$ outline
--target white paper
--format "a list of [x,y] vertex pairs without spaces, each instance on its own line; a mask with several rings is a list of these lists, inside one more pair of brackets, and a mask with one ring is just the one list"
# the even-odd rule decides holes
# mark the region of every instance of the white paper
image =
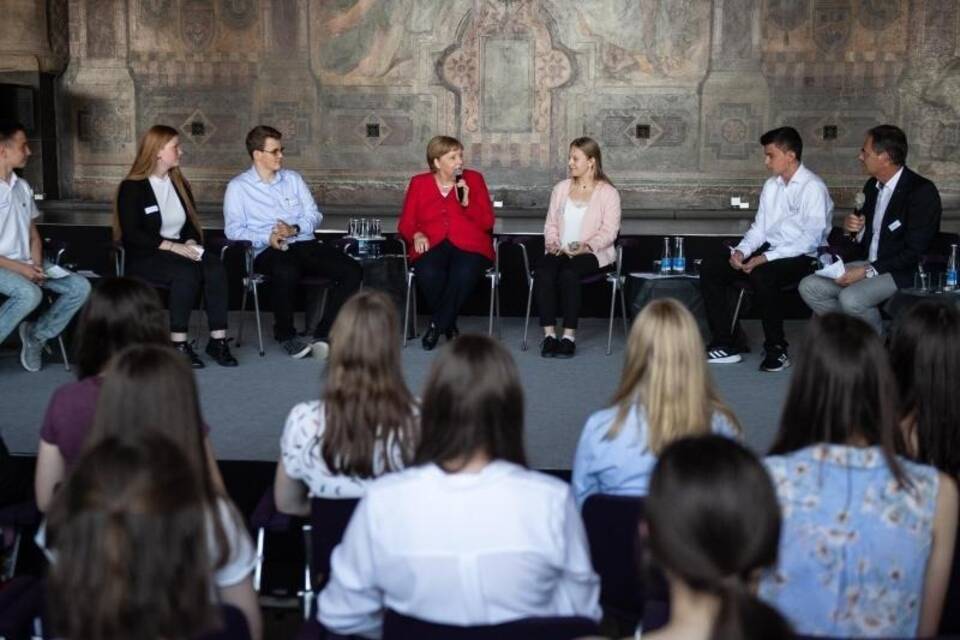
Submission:
[[52,279],[58,279],[66,277],[70,275],[70,272],[63,268],[58,265],[49,265],[44,271],[47,278]]
[[814,274],[825,278],[834,279],[841,277],[845,272],[845,266],[842,259],[841,260],[838,256],[833,263],[818,270]]

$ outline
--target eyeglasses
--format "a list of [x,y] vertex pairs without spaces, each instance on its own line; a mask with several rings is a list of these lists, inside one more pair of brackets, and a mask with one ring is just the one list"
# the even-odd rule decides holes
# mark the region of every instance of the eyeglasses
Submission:
[[276,156],[284,154],[285,147],[279,147],[271,150],[261,149],[260,152],[267,153]]

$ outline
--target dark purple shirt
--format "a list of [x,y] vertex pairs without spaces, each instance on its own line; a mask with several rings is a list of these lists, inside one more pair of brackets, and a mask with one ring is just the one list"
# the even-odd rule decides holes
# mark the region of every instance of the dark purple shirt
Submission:
[[[100,390],[103,381],[102,377],[94,375],[81,380],[63,385],[54,391],[47,408],[40,434],[42,440],[57,447],[64,459],[67,468],[72,467],[78,459],[88,433],[93,423]],[[203,429],[205,435],[209,433],[209,426],[204,422]]]

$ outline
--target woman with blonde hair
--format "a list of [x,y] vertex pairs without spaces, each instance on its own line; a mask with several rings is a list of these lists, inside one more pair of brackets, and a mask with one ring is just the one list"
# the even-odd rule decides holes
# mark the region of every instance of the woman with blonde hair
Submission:
[[331,344],[322,399],[300,403],[292,409],[286,421],[281,441],[281,455],[277,468],[274,489],[276,505],[281,512],[297,515],[309,515],[311,497],[334,498],[356,498],[364,495],[367,485],[378,476],[405,468],[411,463],[419,438],[416,401],[405,384],[401,368],[400,345],[396,337],[400,322],[394,304],[385,293],[365,289],[351,297],[341,308],[331,330]]
[[703,343],[694,317],[681,303],[672,299],[660,299],[648,304],[634,321],[628,340],[626,356],[620,382],[611,406],[590,416],[581,435],[574,460],[572,480],[575,497],[579,506],[593,493],[646,496],[651,474],[661,451],[671,442],[683,437],[715,433],[732,437],[739,437],[741,428],[734,414],[721,400],[714,387],[703,356]]
[[113,220],[114,241],[122,244],[126,254],[125,275],[134,276],[169,289],[170,327],[172,344],[187,358],[194,369],[206,366],[187,341],[190,312],[202,288],[210,331],[206,353],[222,366],[232,367],[238,364],[230,351],[226,336],[228,303],[226,271],[215,252],[204,252],[203,234],[190,185],[179,168],[182,151],[177,130],[163,125],[154,125],[141,138],[133,165],[118,189]]

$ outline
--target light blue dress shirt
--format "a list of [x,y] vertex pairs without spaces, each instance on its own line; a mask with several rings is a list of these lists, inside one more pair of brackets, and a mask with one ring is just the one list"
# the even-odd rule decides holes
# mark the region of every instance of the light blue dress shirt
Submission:
[[298,225],[301,233],[295,237],[286,239],[288,243],[314,240],[314,229],[319,227],[322,217],[308,186],[299,173],[285,169],[278,171],[271,183],[265,183],[260,177],[255,168],[251,168],[230,180],[224,198],[225,236],[231,240],[247,240],[251,242],[257,255],[269,246],[269,238],[278,219],[289,225]]
[[[647,496],[649,482],[658,458],[650,448],[647,418],[644,409],[633,405],[615,439],[604,439],[616,416],[617,406],[610,407],[594,413],[587,420],[576,450],[572,473],[572,487],[578,508],[582,508],[583,504],[590,495],[601,494],[632,496]],[[738,439],[739,433],[722,413],[714,412],[711,422],[711,432]]]

